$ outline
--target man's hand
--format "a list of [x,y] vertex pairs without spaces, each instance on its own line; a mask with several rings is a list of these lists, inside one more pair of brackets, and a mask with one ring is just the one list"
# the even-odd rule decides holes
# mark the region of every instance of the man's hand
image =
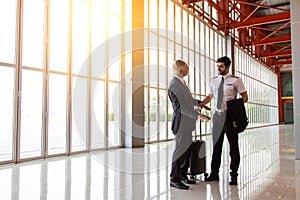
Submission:
[[211,108],[200,102],[199,106],[201,107],[199,108],[203,108],[210,111],[211,109]]
[[200,114],[198,116],[199,119],[205,120],[209,120],[212,118],[206,115]]
[[202,107],[196,106],[194,106],[194,111],[200,112],[201,108]]

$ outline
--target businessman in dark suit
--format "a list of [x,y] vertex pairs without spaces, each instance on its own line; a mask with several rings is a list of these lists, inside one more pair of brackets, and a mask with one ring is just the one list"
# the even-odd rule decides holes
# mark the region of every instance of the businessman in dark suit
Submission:
[[172,159],[172,165],[170,177],[170,186],[180,189],[189,189],[189,187],[182,182],[189,184],[195,184],[196,181],[188,179],[187,173],[189,166],[189,160],[191,152],[192,135],[192,131],[195,130],[195,123],[198,118],[207,119],[206,116],[199,114],[199,101],[193,98],[192,95],[183,78],[187,75],[189,71],[189,67],[184,61],[180,60],[176,60],[173,65],[174,76],[169,85],[168,94],[174,111],[173,113],[171,130],[175,136],[175,140],[176,144]]

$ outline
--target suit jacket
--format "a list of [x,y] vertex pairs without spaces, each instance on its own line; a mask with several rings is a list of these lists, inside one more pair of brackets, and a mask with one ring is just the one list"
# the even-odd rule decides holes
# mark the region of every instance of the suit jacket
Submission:
[[170,82],[169,85],[168,94],[169,98],[172,103],[173,110],[174,110],[172,118],[172,124],[171,128],[172,132],[176,135],[178,131],[185,132],[191,132],[196,129],[195,128],[195,121],[197,120],[198,116],[198,112],[194,110],[194,106],[198,104],[198,100],[193,99],[192,95],[189,90],[187,86],[181,82],[178,78],[174,77]]
[[238,133],[243,132],[246,128],[249,122],[246,113],[245,107],[242,98],[238,98],[240,99],[235,99],[228,101],[227,102],[227,108],[226,115],[227,121],[226,128],[228,132]]

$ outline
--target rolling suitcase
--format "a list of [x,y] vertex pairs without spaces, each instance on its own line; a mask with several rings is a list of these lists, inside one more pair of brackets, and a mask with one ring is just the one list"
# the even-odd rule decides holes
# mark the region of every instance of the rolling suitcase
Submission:
[[206,169],[206,143],[202,139],[201,120],[200,123],[200,140],[195,140],[192,142],[191,149],[191,153],[190,162],[189,164],[190,168],[189,172],[191,179],[195,179],[195,176],[200,174],[204,174],[205,178],[207,176]]

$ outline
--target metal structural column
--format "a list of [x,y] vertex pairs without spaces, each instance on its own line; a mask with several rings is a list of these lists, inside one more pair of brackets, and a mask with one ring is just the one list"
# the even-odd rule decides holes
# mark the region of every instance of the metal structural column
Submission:
[[[132,32],[126,32],[123,39],[126,45],[123,47],[127,50],[123,53],[132,54],[132,65],[128,65],[123,59],[124,74],[122,78],[121,89],[122,98],[121,102],[122,106],[122,136],[124,140],[123,143],[126,150],[122,152],[119,159],[116,161],[120,163],[120,169],[123,170],[121,174],[122,178],[117,180],[125,180],[121,183],[130,187],[126,189],[126,194],[121,194],[120,199],[142,199],[145,197],[144,176],[142,177],[134,176],[135,173],[144,173],[146,168],[144,164],[146,156],[144,148],[137,148],[140,147],[144,147],[145,142],[144,123],[144,46],[144,1],[138,0],[132,0],[131,6],[132,6]],[[132,187],[138,182],[142,182],[141,187]],[[125,0],[122,0],[122,6],[125,6]],[[114,27],[114,24],[110,25]]]
[[234,54],[235,56],[234,51],[234,39],[230,36],[226,36],[226,56],[228,56],[231,60],[231,72],[234,76],[235,74],[235,59]]
[[300,158],[300,132],[299,134],[300,126],[300,103],[299,105],[300,99],[300,59],[299,55],[300,49],[300,37],[299,39],[300,31],[300,1],[298,0],[291,0],[291,27],[292,57],[293,59],[292,64],[293,84],[294,112],[294,133],[295,155],[295,159],[299,160]]
[[133,0],[132,3],[132,24],[131,41],[127,37],[125,42],[131,42],[132,46],[132,66],[125,66],[131,68],[127,74],[126,73],[125,83],[122,83],[122,93],[125,95],[123,104],[124,108],[124,113],[122,113],[123,118],[124,122],[124,128],[122,131],[124,139],[124,147],[134,148],[135,147],[143,147],[145,143],[144,140],[144,30],[143,32],[144,24],[144,5],[143,1]]
[[277,79],[278,95],[278,105],[279,119],[279,123],[284,123],[283,106],[282,94],[280,93],[282,93],[281,78],[281,74],[279,69],[277,65],[275,68],[275,72],[277,75]]

